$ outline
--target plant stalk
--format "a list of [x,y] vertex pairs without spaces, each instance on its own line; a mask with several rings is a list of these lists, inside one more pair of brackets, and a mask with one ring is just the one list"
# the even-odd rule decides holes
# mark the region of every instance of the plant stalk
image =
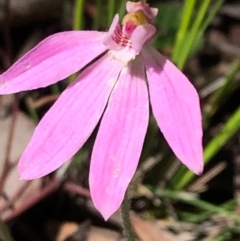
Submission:
[[121,211],[123,223],[123,230],[124,236],[126,240],[127,241],[135,241],[135,235],[132,226],[130,218],[130,204],[126,194],[123,201],[121,208]]

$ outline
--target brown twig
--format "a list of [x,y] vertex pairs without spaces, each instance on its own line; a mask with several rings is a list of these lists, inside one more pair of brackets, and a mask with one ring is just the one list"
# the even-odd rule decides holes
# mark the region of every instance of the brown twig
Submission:
[[[27,210],[33,206],[37,203],[45,198],[55,191],[61,188],[72,193],[78,194],[87,198],[90,198],[90,194],[89,190],[82,187],[77,184],[69,182],[66,183],[62,185],[62,181],[55,179],[50,181],[47,185],[40,190],[39,189],[39,194],[26,202],[22,206],[17,209],[12,211],[8,216],[2,218],[3,221],[7,222],[20,215]],[[8,203],[6,206],[10,207],[13,201],[13,203],[14,203],[18,196],[17,196],[20,192],[22,190],[26,188],[28,188],[24,185],[14,196]]]
[[60,181],[55,179],[48,183],[44,188],[40,190],[38,195],[33,197],[33,198],[25,202],[25,204],[12,212],[11,213],[11,214],[7,216],[2,218],[2,220],[6,222],[9,221],[18,216],[30,208],[43,199],[48,196],[55,191],[58,190],[61,184],[61,182]]
[[64,184],[63,187],[64,190],[69,191],[73,193],[75,193],[88,198],[92,197],[90,195],[90,194],[89,190],[84,188],[77,184],[69,182],[68,182]]
[[58,94],[56,95],[49,95],[39,99],[40,100],[34,100],[30,97],[27,98],[27,104],[28,104],[30,108],[35,109],[37,109],[49,103],[53,102],[58,99],[59,95]]
[[10,161],[10,156],[12,145],[14,134],[16,122],[18,110],[19,103],[18,98],[15,94],[15,99],[14,103],[12,107],[12,117],[9,130],[9,134],[7,143],[5,160],[4,163],[2,173],[0,179],[0,192],[1,194],[7,177],[9,173],[13,166],[13,165]]
[[22,196],[30,185],[31,183],[31,181],[27,181],[29,182],[24,183],[18,190],[12,198],[6,201],[6,202],[0,209],[0,213],[3,213],[4,212],[13,206],[14,206],[15,202]]

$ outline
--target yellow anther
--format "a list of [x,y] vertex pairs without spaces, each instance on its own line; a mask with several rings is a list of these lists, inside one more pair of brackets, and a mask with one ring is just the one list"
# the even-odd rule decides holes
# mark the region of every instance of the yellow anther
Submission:
[[124,17],[122,21],[122,25],[126,24],[128,21],[132,21],[135,25],[141,25],[147,23],[148,23],[148,21],[146,17],[142,11],[140,10],[133,13],[130,13],[124,16]]

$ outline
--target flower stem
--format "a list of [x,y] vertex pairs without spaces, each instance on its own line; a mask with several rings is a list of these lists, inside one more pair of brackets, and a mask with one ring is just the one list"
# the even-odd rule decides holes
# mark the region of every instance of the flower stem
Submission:
[[7,241],[14,241],[7,227],[1,219],[0,220],[0,240]]
[[75,3],[75,8],[74,19],[73,28],[74,30],[78,30],[83,29],[84,25],[84,2],[86,1],[82,0],[76,0]]
[[115,1],[113,0],[108,0],[108,25],[110,26],[111,23],[114,15],[115,3]]
[[102,18],[103,2],[102,0],[98,0],[94,1],[96,2],[96,10],[97,8],[96,14],[93,21],[94,21],[93,24],[93,29],[99,30],[102,25],[102,21],[101,17]]
[[135,241],[135,235],[132,226],[130,218],[130,208],[129,201],[127,197],[127,192],[126,194],[121,207],[121,211],[123,223],[123,228],[124,236],[126,240],[127,241]]

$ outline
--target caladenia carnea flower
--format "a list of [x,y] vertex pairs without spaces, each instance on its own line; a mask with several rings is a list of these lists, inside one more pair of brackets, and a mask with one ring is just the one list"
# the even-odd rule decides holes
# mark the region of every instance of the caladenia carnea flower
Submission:
[[202,134],[201,117],[198,94],[190,82],[176,67],[149,44],[156,31],[155,27],[150,23],[157,14],[158,10],[140,2],[127,2],[126,8],[128,13],[123,19],[120,26],[118,14],[116,15],[108,32],[90,31],[71,31],[54,34],[44,40],[20,59],[10,68],[0,76],[0,94],[7,94],[44,87],[63,79],[87,66],[75,80],[66,89],[40,122],[19,161],[19,171],[21,179],[33,179],[41,177],[55,170],[67,161],[79,150],[89,137],[100,120],[100,125],[94,145],[91,158],[89,181],[92,199],[96,207],[106,220],[118,209],[122,202],[126,189],[136,170],[139,160],[149,120],[149,105],[151,104],[152,112],[163,135],[177,157],[190,169],[198,175],[203,171]]

